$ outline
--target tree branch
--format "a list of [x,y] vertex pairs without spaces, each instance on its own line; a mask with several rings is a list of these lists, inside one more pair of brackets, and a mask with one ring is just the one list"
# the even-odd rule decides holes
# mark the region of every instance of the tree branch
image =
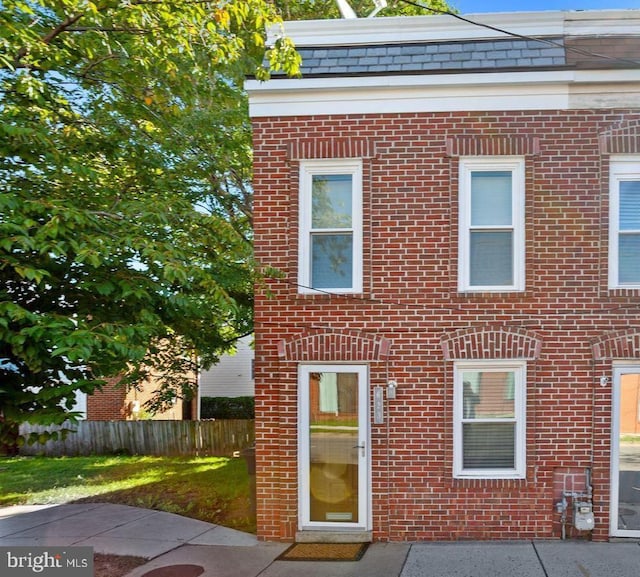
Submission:
[[117,59],[121,57],[119,54],[107,54],[88,64],[82,72],[78,76],[81,78],[87,78],[87,76],[91,71],[94,68],[104,62],[111,59]]
[[[69,17],[53,29],[47,34],[41,38],[41,42],[48,45],[53,40],[62,33],[67,30],[76,22],[84,16],[84,13],[79,13]],[[19,66],[21,60],[28,54],[28,47],[23,47],[18,52],[14,61],[15,67]]]
[[125,28],[109,27],[89,26],[84,27],[70,27],[65,30],[71,32],[87,32],[92,31],[99,32],[118,33],[141,34],[149,34],[154,31],[146,29],[140,28]]

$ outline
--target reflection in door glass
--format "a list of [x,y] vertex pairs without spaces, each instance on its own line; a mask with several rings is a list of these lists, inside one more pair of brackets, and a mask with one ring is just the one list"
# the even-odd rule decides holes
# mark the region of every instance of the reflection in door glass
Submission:
[[309,375],[309,406],[310,504],[310,521],[358,523],[358,458],[359,452],[358,405],[358,373],[317,372]]
[[618,468],[619,472],[618,511],[618,529],[635,531],[640,530],[640,374],[623,374],[620,380],[620,411],[619,418],[620,428]]

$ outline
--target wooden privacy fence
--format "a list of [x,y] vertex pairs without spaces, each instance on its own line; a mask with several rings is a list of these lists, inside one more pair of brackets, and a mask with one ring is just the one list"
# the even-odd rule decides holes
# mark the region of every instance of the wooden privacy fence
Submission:
[[254,420],[171,421],[144,420],[142,421],[80,421],[53,428],[49,427],[25,424],[20,427],[21,434],[25,435],[68,428],[76,432],[69,433],[65,440],[50,440],[45,443],[25,444],[19,452],[23,455],[75,456],[123,454],[142,455],[199,455],[230,456],[233,452],[252,446],[254,442]]

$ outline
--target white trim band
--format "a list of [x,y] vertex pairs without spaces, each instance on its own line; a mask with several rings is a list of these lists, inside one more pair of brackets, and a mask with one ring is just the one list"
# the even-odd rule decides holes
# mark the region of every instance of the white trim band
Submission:
[[[371,114],[425,112],[513,110],[550,110],[580,108],[587,106],[599,107],[602,95],[611,95],[612,86],[616,86],[620,93],[619,102],[607,99],[606,106],[637,106],[640,89],[640,70],[559,71],[391,76],[343,77],[275,80],[263,83],[254,80],[248,81],[246,85],[250,98],[250,117],[349,114]],[[581,98],[572,99],[574,94]]]

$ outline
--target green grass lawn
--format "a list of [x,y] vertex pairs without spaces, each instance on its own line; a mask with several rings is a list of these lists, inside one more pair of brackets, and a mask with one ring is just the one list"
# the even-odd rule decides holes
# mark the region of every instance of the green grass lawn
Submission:
[[251,513],[249,478],[245,461],[240,458],[206,457],[96,456],[92,457],[32,457],[0,458],[0,506],[20,504],[48,504],[78,502],[110,502],[170,512],[245,531],[255,532],[255,520]]

